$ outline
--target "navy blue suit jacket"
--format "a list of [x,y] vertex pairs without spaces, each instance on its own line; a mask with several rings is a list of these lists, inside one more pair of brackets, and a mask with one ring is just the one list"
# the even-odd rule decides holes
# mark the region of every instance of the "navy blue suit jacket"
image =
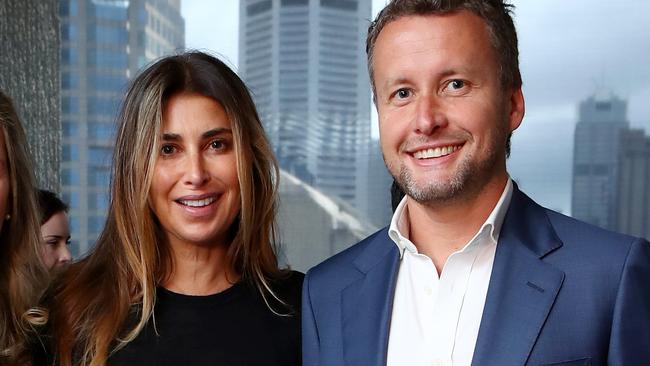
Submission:
[[[472,364],[492,366],[549,365],[650,365],[650,245],[647,241],[603,230],[541,207],[515,187],[500,235]],[[303,366],[348,366],[385,365],[393,298],[399,261],[398,249],[388,236],[386,228],[310,270],[306,276],[303,289]]]

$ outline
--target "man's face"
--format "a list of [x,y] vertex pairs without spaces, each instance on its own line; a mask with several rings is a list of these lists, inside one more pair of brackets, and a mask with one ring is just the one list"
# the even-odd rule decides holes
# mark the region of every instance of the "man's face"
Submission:
[[382,150],[387,167],[402,188],[410,197],[423,204],[446,202],[472,194],[478,194],[483,186],[506,176],[505,165],[505,147],[509,133],[520,124],[525,109],[521,90],[505,91],[500,83],[497,59],[490,41],[488,30],[482,19],[465,11],[442,16],[410,16],[402,17],[386,25],[377,38],[374,51],[374,79]]

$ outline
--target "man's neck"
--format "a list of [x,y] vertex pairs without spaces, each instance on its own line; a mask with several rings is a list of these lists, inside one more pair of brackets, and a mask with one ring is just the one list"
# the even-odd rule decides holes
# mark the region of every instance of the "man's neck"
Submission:
[[504,175],[483,186],[477,193],[448,202],[437,204],[421,204],[407,196],[408,216],[410,227],[409,237],[420,253],[428,256],[433,262],[440,276],[447,260],[450,255],[465,246],[481,227],[497,204],[506,186],[508,177]]

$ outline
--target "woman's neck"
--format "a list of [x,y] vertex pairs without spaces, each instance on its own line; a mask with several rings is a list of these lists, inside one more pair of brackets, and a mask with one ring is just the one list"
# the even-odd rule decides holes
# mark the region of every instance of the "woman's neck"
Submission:
[[180,243],[170,243],[170,253],[172,257],[172,269],[162,286],[171,291],[182,294],[200,296],[214,294],[226,290],[239,280],[239,276],[231,269],[226,260],[227,252],[227,245],[208,246]]

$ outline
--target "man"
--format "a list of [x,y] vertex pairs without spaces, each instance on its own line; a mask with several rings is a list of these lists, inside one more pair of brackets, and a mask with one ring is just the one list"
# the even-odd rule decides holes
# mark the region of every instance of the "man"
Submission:
[[517,37],[508,5],[499,0],[393,0],[369,27],[367,46],[369,69],[378,113],[382,150],[388,169],[406,195],[397,208],[389,226],[307,272],[303,293],[303,356],[305,365],[405,365],[650,365],[650,245],[647,241],[601,230],[543,208],[524,195],[510,179],[505,168],[510,136],[524,118],[524,104],[518,62]]

